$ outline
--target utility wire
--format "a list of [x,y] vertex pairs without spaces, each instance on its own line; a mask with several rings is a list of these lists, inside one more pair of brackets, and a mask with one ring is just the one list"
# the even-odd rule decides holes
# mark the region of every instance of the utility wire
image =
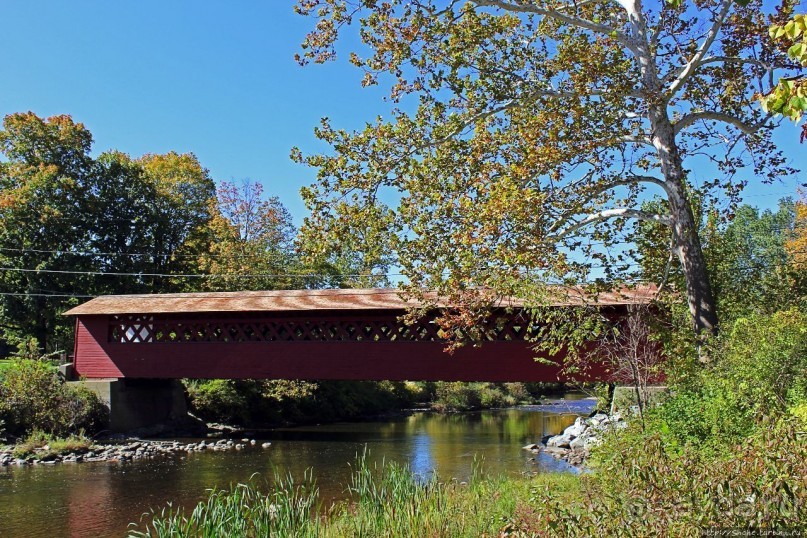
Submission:
[[332,277],[365,277],[406,276],[401,273],[394,273],[376,274],[372,273],[362,274],[329,274],[325,273],[275,274],[186,274],[152,273],[115,272],[93,271],[84,271],[49,269],[35,269],[8,267],[0,267],[0,271],[32,273],[64,274],[77,275],[144,277],[187,278],[299,278]]

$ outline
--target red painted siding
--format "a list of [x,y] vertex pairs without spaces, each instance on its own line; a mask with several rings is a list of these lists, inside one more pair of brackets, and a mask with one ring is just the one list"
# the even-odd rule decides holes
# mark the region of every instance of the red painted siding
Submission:
[[[110,326],[108,316],[79,316],[76,338],[76,371],[87,378],[257,378],[280,379],[436,380],[451,381],[558,381],[558,368],[537,363],[528,343],[522,340],[488,342],[479,347],[464,347],[452,355],[445,353],[443,342],[425,341],[276,341],[200,342],[153,342],[131,343],[110,342]],[[603,378],[604,372],[591,372],[588,379]],[[323,320],[322,313],[310,319]],[[394,320],[398,314],[390,313],[388,319]],[[224,314],[222,320],[233,319]]]
[[107,338],[108,316],[84,316],[77,319],[75,339],[75,368],[78,375],[89,378],[120,378],[125,376],[117,366],[115,362],[106,349],[108,345]]

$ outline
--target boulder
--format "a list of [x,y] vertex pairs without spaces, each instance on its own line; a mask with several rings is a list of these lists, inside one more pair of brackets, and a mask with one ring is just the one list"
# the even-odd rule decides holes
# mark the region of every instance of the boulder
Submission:
[[603,413],[598,413],[588,419],[588,423],[593,427],[597,428],[602,422],[608,419],[608,416]]
[[562,448],[569,448],[572,440],[571,436],[564,433],[564,434],[554,436],[549,439],[547,443],[547,447]]
[[569,449],[565,448],[558,447],[552,446],[548,446],[543,452],[551,455],[556,458],[560,459],[566,456],[570,451]]
[[574,439],[570,443],[570,449],[575,450],[583,450],[586,446],[587,441],[592,437],[588,435],[583,435],[585,436],[580,436]]
[[577,437],[583,434],[588,428],[582,417],[578,417],[573,425],[568,427],[564,430],[564,434],[573,437],[571,438]]

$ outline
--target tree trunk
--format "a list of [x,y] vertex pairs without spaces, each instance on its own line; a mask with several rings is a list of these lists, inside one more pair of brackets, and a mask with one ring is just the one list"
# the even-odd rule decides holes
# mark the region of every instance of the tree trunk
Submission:
[[632,29],[643,89],[651,131],[651,140],[657,152],[668,198],[673,236],[673,250],[678,257],[685,277],[687,300],[696,334],[701,337],[717,334],[718,322],[714,300],[695,221],[686,191],[686,176],[676,140],[675,132],[667,111],[667,97],[657,71],[654,55],[649,44],[646,25],[640,0],[622,3],[628,14]]
[[702,337],[717,334],[718,322],[714,299],[699,237],[698,230],[686,191],[686,179],[682,161],[676,144],[674,131],[667,115],[665,107],[659,106],[651,116],[651,122],[654,131],[653,142],[657,149],[666,186],[672,223],[673,251],[679,259],[686,283],[686,296],[696,334]]

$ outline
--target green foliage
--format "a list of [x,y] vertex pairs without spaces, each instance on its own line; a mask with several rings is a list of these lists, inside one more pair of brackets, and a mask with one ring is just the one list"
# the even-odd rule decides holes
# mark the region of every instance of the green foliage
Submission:
[[168,537],[269,536],[325,538],[347,537],[410,538],[446,536],[472,537],[501,535],[507,537],[505,522],[520,501],[527,498],[530,488],[551,488],[558,496],[577,490],[578,478],[572,475],[546,474],[530,479],[522,478],[486,477],[477,471],[467,485],[455,481],[441,482],[437,476],[417,477],[408,467],[390,463],[372,466],[364,455],[358,458],[348,486],[349,499],[323,510],[318,490],[309,471],[298,484],[290,476],[275,476],[273,483],[262,488],[255,480],[247,484],[238,484],[225,491],[214,491],[190,513],[170,507],[144,516],[139,525],[132,523],[129,537]]
[[[807,82],[803,76],[792,77],[782,78],[775,87],[766,94],[757,96],[764,111],[771,114],[782,115],[797,123],[807,109]],[[783,24],[772,25],[769,29],[769,36],[786,55],[790,61],[802,67],[807,67],[807,19],[804,14],[795,14],[791,19]],[[801,138],[803,142],[807,131],[803,130]]]
[[453,412],[484,408],[506,407],[526,403],[533,403],[542,387],[538,386],[531,387],[524,383],[448,382],[436,382],[435,387],[435,393],[432,408],[441,412]]
[[[195,272],[195,256],[207,246],[197,235],[209,218],[208,203],[215,196],[214,183],[195,157],[189,154],[147,155],[137,161],[120,152],[106,152],[95,158],[91,155],[92,135],[86,127],[66,115],[43,119],[30,112],[5,116],[0,136],[0,264],[11,269],[0,273],[0,318],[6,336],[35,337],[45,350],[68,349],[72,336],[72,321],[59,314],[81,300],[72,296],[153,291],[182,291],[184,284],[160,277],[141,277],[141,273]],[[109,278],[92,272],[123,272],[134,276]]]
[[316,383],[280,380],[185,380],[185,386],[193,412],[205,420],[244,425],[339,420],[372,416],[407,409],[419,404],[429,404],[437,411],[450,412],[484,408],[512,406],[522,403],[532,403],[546,386],[542,384],[496,383],[370,381],[321,381]]
[[404,382],[328,381],[313,383],[298,381],[270,380],[190,380],[185,383],[193,411],[205,420],[239,424],[260,424],[336,420],[362,417],[394,411],[412,406],[420,395],[418,387]]
[[721,318],[727,325],[741,316],[758,312],[771,312],[797,304],[806,291],[798,289],[786,247],[795,222],[795,205],[791,199],[782,199],[777,211],[766,210],[761,212],[757,209],[747,205],[739,206],[729,223],[723,227],[705,232],[707,242],[706,254]]
[[[698,536],[701,528],[800,528],[807,517],[807,491],[803,486],[807,470],[807,444],[804,433],[807,377],[807,316],[797,308],[773,313],[756,313],[737,319],[712,346],[710,365],[677,373],[668,398],[647,410],[644,424],[632,419],[627,430],[613,432],[593,451],[592,472],[583,477],[580,495],[558,498],[551,490],[534,490],[529,506],[513,515],[510,525],[514,532],[572,536],[587,535]],[[677,365],[687,362],[678,358]]]
[[690,446],[679,454],[671,454],[660,434],[615,437],[609,440],[609,457],[600,461],[596,472],[582,478],[582,495],[559,498],[550,490],[536,490],[531,501],[532,519],[514,520],[513,527],[523,532],[547,532],[562,536],[626,535],[645,536],[699,536],[702,528],[801,528],[807,517],[807,493],[803,481],[807,473],[807,442],[792,421],[768,421],[750,439],[730,446],[726,457],[714,458]]
[[801,402],[807,401],[807,314],[797,310],[787,310],[768,315],[757,315],[737,320],[725,343],[720,360],[715,366],[715,376],[725,380],[747,399],[750,408],[756,417],[769,415]]
[[769,314],[756,314],[736,321],[732,330],[725,333],[713,351],[713,362],[707,367],[698,369],[687,377],[681,376],[672,386],[673,395],[651,415],[651,421],[658,421],[650,428],[666,432],[665,439],[675,446],[696,445],[705,450],[720,452],[729,444],[736,443],[754,432],[763,418],[779,415],[807,400],[807,316],[795,309]]
[[248,400],[244,390],[247,383],[235,380],[217,379],[218,380],[194,381],[186,383],[186,388],[190,401],[192,410],[205,420],[229,423],[245,423],[249,418],[249,409]]
[[[433,406],[436,410],[444,412],[449,411],[461,411],[479,408],[481,404],[481,395],[479,391],[473,389],[468,383],[458,382],[438,382],[436,385],[436,398]],[[488,397],[489,402],[491,398],[489,394]]]
[[71,453],[80,453],[88,451],[92,443],[90,439],[86,438],[83,434],[73,435],[62,438],[43,432],[39,430],[34,430],[22,440],[16,443],[12,453],[14,457],[22,459],[34,456],[40,459],[45,459],[53,456]]
[[13,361],[13,367],[6,370],[0,381],[0,416],[5,422],[9,433],[19,436],[35,430],[40,430],[49,434],[62,436],[81,431],[93,432],[99,429],[105,421],[106,410],[96,394],[81,385],[68,385],[60,378],[55,370],[49,363],[37,360],[19,359]]

